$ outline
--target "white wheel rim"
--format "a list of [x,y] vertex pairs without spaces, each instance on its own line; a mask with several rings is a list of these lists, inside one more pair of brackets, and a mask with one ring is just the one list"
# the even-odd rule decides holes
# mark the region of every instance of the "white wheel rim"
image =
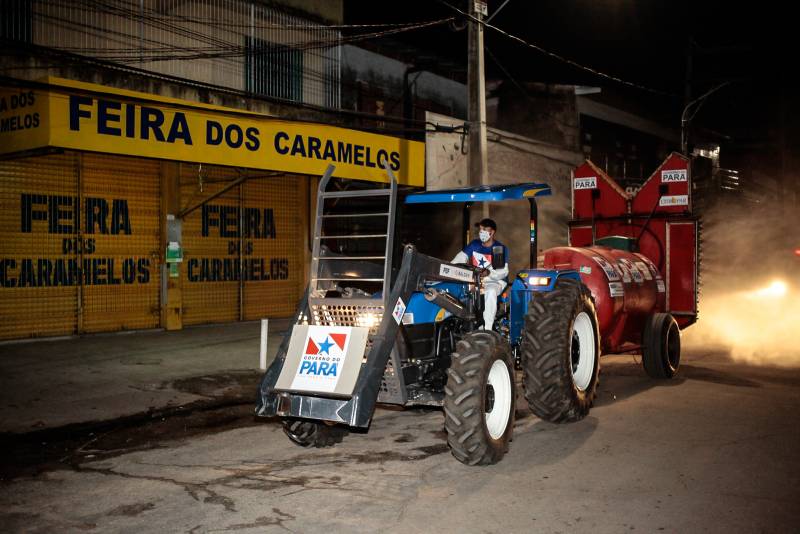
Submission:
[[576,317],[573,323],[572,331],[570,332],[571,346],[570,353],[571,363],[570,367],[574,384],[578,390],[585,391],[591,382],[593,375],[595,363],[595,352],[596,348],[594,328],[590,316],[585,312],[581,312]]
[[487,395],[489,391],[488,385],[493,390],[494,400],[490,410],[485,410],[485,421],[487,429],[492,439],[498,439],[503,436],[507,428],[510,417],[510,411],[512,400],[512,387],[510,374],[506,365],[502,360],[495,360],[490,368],[487,381]]

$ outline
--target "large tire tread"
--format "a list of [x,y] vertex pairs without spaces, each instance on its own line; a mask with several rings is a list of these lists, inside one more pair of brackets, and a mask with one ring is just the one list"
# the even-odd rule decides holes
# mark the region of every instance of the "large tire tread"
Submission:
[[[449,369],[444,402],[445,426],[452,455],[461,462],[468,465],[485,465],[497,463],[507,451],[513,428],[515,391],[514,378],[514,369],[507,343],[497,333],[489,331],[480,331],[470,333],[460,340],[451,356],[452,363]],[[509,370],[511,381],[511,406],[505,434],[496,440],[492,439],[486,428],[484,411],[486,378],[489,368],[496,359],[503,359]]]
[[[536,294],[530,303],[523,332],[522,349],[522,365],[524,374],[525,396],[533,413],[542,419],[555,423],[578,421],[587,415],[594,401],[599,381],[599,335],[594,305],[591,294],[586,286],[576,280],[559,279],[555,290]],[[574,385],[569,357],[572,341],[569,334],[573,319],[581,311],[588,312],[594,324],[596,355],[592,380],[586,391],[580,393]]]

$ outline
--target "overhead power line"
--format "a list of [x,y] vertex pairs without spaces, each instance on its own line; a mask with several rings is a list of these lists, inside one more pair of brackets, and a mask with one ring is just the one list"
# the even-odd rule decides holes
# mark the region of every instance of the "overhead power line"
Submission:
[[678,95],[625,80],[619,77],[599,71],[590,67],[581,64],[573,60],[552,52],[512,34],[457,8],[444,0],[437,0],[442,4],[475,22],[500,34],[507,38],[523,45],[556,60],[601,78],[607,79],[616,83],[662,96],[678,97]]

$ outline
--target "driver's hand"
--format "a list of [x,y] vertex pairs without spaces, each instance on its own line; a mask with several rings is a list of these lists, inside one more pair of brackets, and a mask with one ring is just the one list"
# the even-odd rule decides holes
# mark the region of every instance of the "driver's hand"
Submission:
[[488,276],[490,272],[488,271],[490,270],[483,268],[480,273],[480,278],[482,279]]

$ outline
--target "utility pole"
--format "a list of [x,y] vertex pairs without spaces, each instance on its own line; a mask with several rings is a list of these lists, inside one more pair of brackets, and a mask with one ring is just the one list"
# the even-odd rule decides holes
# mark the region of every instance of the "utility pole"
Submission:
[[484,20],[488,12],[486,0],[468,0],[467,12],[475,18],[469,20],[468,50],[468,86],[469,108],[468,114],[469,130],[469,181],[472,186],[488,184],[487,143],[486,104],[484,69],[484,49],[483,38],[484,30],[483,25],[478,22]]

